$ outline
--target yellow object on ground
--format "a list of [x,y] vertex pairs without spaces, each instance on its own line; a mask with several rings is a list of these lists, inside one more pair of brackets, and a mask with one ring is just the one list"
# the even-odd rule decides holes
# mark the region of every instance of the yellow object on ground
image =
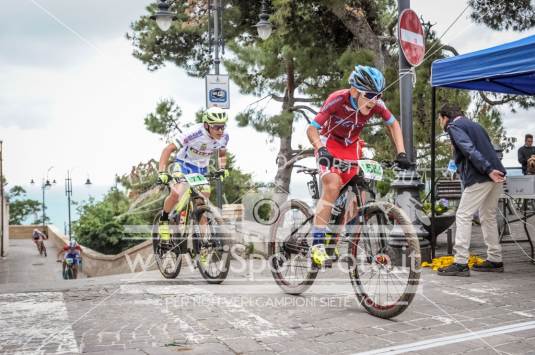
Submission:
[[[430,267],[433,269],[432,270],[436,271],[440,268],[446,267],[454,263],[454,257],[452,256],[442,256],[444,257],[434,258],[431,263],[426,262],[422,262],[421,266],[424,267]],[[473,255],[469,257],[468,265],[471,269],[473,265],[477,265],[483,263],[484,259],[480,258],[479,256]]]

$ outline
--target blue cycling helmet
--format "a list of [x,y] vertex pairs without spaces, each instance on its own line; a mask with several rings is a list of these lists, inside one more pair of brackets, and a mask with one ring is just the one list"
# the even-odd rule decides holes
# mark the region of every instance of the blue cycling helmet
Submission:
[[365,92],[380,93],[384,90],[385,86],[385,80],[383,74],[377,69],[373,67],[368,66],[356,65],[354,71],[350,74],[348,82],[351,86],[356,88],[357,90]]

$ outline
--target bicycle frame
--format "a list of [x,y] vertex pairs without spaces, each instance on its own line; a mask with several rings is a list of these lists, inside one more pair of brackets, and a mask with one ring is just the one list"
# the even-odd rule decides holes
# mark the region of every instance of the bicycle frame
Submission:
[[[188,254],[193,258],[199,252],[200,248],[199,238],[197,233],[192,233],[193,226],[191,218],[191,214],[195,211],[197,206],[206,205],[206,198],[195,186],[189,186],[175,207],[170,219],[176,221],[176,225],[180,224],[181,213],[186,210],[183,223],[185,229],[178,232],[180,240],[178,243],[178,247],[180,251],[180,254]],[[173,177],[176,183],[188,183],[184,176]],[[191,240],[192,248],[188,248],[188,241]],[[184,239],[185,231],[190,231]],[[204,186],[208,185],[199,185]]]
[[[364,178],[361,169],[359,173],[345,185],[341,189],[339,194],[332,209],[328,225],[331,226],[341,226],[342,224],[346,225],[354,219],[358,217],[358,214],[349,220],[345,220],[347,205],[354,200],[348,201],[348,194],[352,192],[355,194],[357,209],[361,209],[364,204],[362,193],[365,192],[369,193],[371,198],[368,202],[375,201],[376,195],[374,189],[370,186],[373,182],[373,180],[368,180]],[[291,232],[290,237],[291,237],[304,226],[312,220],[315,216],[312,216],[301,223],[298,228]],[[303,170],[307,174],[311,175],[311,181],[308,182],[309,186],[312,185],[318,186],[316,175]],[[341,232],[337,230],[333,234],[337,235]],[[340,238],[336,238],[338,242]],[[355,164],[355,161],[350,163]]]

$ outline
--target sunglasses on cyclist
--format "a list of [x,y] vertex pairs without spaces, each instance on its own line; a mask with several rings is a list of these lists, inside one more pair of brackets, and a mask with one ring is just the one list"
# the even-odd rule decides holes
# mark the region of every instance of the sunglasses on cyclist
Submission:
[[372,100],[377,99],[381,99],[382,95],[381,93],[365,92],[361,92],[364,96],[367,99]]
[[220,131],[224,131],[226,127],[226,125],[222,124],[211,124],[209,125],[213,130]]

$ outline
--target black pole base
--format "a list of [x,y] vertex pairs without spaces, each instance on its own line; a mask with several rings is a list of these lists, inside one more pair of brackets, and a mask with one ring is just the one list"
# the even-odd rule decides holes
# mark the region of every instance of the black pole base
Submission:
[[[394,231],[389,235],[388,244],[391,252],[389,254],[393,265],[398,266],[407,266],[410,259],[409,259],[407,243],[400,229],[399,231]],[[419,240],[421,261],[430,262],[432,261],[431,244],[428,238],[429,234],[419,226],[415,224],[416,233]]]

